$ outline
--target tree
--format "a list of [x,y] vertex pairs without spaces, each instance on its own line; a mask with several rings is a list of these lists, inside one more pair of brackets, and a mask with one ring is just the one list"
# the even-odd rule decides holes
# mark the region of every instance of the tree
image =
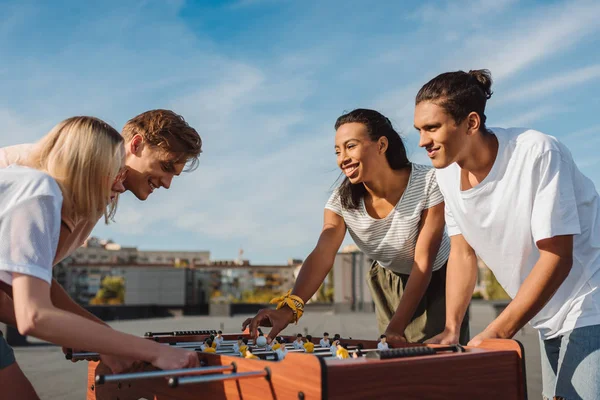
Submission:
[[495,277],[492,271],[488,268],[485,272],[484,279],[485,288],[487,297],[487,300],[510,300],[510,297],[499,283]]
[[118,304],[123,304],[125,295],[125,286],[123,277],[107,276],[102,279],[101,287],[98,291],[93,299],[91,299],[90,304],[96,305],[101,304],[109,304],[113,305]]

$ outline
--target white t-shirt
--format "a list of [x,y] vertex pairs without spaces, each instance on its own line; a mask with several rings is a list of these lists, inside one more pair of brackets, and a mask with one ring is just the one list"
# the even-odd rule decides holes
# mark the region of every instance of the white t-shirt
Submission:
[[388,350],[389,348],[389,346],[387,342],[385,343],[379,342],[377,346],[377,349],[380,350]]
[[321,340],[320,338],[320,346],[323,347],[330,347],[330,340],[328,339],[326,340],[322,338]]
[[[337,188],[332,194],[325,207],[342,217],[352,238],[361,251],[384,267],[398,273],[410,274],[413,268],[415,251],[423,211],[443,202],[443,197],[438,188],[435,175],[435,170],[431,167],[413,163],[408,184],[400,200],[386,217],[380,219],[372,218],[365,209],[364,199],[361,199],[358,209],[343,209]],[[450,251],[450,242],[445,230],[432,270],[436,271],[445,265]]]
[[450,236],[461,234],[492,271],[503,288],[513,299],[540,257],[536,241],[561,235],[574,235],[573,266],[567,278],[547,304],[530,322],[540,333],[542,339],[550,339],[578,327],[600,324],[600,199],[592,182],[579,171],[566,147],[555,138],[536,131],[519,128],[507,129],[493,129],[493,133],[498,137],[499,147],[497,157],[489,174],[478,186],[465,191],[460,191],[460,169],[456,163],[437,171],[437,181],[445,199],[447,228]]
[[37,170],[20,166],[13,165],[6,168],[0,169],[0,280],[12,285],[12,273],[19,273],[33,276],[50,283],[52,279],[52,268],[60,234],[61,216],[61,210],[63,198],[60,188],[54,179],[48,175]]

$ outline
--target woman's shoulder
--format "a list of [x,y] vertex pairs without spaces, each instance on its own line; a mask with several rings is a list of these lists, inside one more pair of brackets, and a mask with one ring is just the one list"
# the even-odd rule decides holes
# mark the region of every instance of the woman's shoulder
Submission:
[[417,163],[411,163],[412,167],[412,171],[415,172],[425,174],[430,173],[435,171],[434,167],[430,165],[421,164]]
[[412,173],[413,175],[411,181],[417,184],[426,184],[431,181],[435,179],[435,168],[431,166],[422,164],[412,163]]
[[43,196],[50,196],[62,199],[62,192],[59,185],[53,177],[42,171],[30,167],[15,165],[10,165],[9,167],[0,169],[0,173],[2,176],[2,181],[6,190],[11,190],[19,193],[19,197],[23,199],[32,197]]

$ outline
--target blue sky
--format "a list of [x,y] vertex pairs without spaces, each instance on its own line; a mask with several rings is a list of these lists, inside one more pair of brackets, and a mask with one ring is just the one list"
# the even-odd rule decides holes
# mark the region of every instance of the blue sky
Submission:
[[158,190],[144,203],[127,194],[122,197],[115,224],[97,227],[93,234],[144,249],[210,250],[214,259],[234,259],[241,247],[251,263],[284,263],[289,258],[305,258],[315,245],[322,225],[323,208],[338,175],[333,148],[334,120],[345,111],[358,107],[374,108],[386,114],[404,135],[413,162],[428,163],[412,126],[414,97],[419,88],[435,75],[448,70],[490,68],[494,78],[494,94],[487,106],[488,126],[528,126],[560,138],[570,148],[580,168],[600,187],[600,120],[596,119],[600,108],[600,3],[596,1],[551,1],[481,0],[396,2],[248,0],[226,1],[179,1],[30,2],[20,1],[0,3],[0,146],[35,141],[59,121],[69,116],[85,114],[101,117],[120,129],[129,118],[150,108],[170,108],[183,115],[200,133],[205,145],[198,170],[176,180],[169,191]]

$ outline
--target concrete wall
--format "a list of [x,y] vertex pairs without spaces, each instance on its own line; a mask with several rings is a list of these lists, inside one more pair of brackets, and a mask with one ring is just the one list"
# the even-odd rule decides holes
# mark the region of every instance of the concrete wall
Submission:
[[335,312],[341,312],[358,311],[373,312],[372,298],[366,280],[370,267],[372,261],[361,252],[353,252],[351,253],[338,253],[335,258],[333,270],[334,288],[334,296]]
[[186,290],[186,280],[185,269],[167,267],[163,268],[159,267],[136,267],[134,268],[124,268],[125,288],[125,305],[179,305],[183,306],[185,304]]

